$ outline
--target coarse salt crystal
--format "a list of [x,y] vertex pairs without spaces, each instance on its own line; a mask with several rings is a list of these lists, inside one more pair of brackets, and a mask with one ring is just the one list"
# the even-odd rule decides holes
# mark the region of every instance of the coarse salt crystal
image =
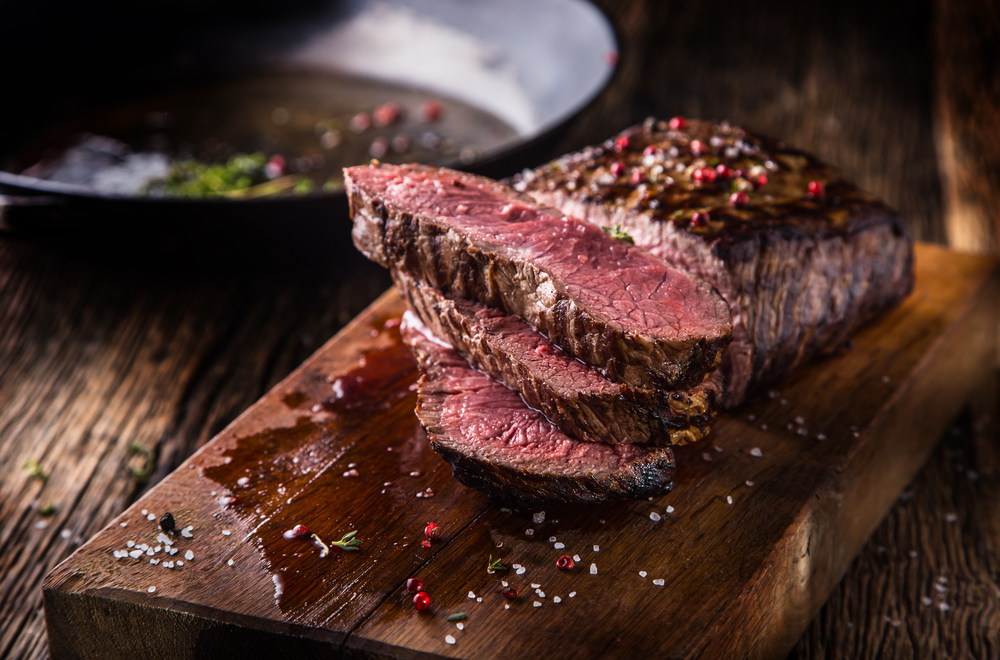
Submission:
[[455,623],[458,630],[464,630],[464,624],[460,621]]
[[655,512],[651,512],[649,516],[652,521],[657,522],[661,520],[661,516],[657,512],[653,511]]
[[921,598],[921,602],[923,606],[928,606],[932,604],[933,600],[928,596],[924,596]]
[[647,576],[647,572],[645,571],[640,571],[639,574],[640,577],[644,578]]
[[184,565],[184,561],[182,560],[177,560],[176,563],[177,567],[178,565],[179,567]]
[[342,473],[343,478],[344,477],[350,478],[357,477],[359,476],[359,472],[355,469],[352,468]]
[[137,558],[141,556],[142,556],[143,552],[142,551],[137,549],[132,551],[128,553],[129,557],[133,558]]
[[950,606],[947,602],[942,602],[938,604],[939,611],[946,612],[950,610]]
[[153,593],[156,591],[156,587],[155,586],[151,586],[147,589],[148,593]]
[[127,547],[131,548],[135,547],[135,543],[134,540],[130,540],[126,543]]
[[171,555],[176,555],[179,550],[176,548],[172,547],[170,548],[169,548],[167,552]]
[[234,564],[234,560],[230,559],[227,563],[228,566],[233,566]]
[[222,530],[221,533],[223,536],[227,536],[231,535],[231,531],[229,530]]
[[754,486],[754,481],[750,480],[748,480],[744,483],[746,483],[746,486],[750,487]]
[[666,513],[670,514],[674,512],[674,508],[675,507],[667,505],[669,506],[666,509]]
[[170,538],[161,532],[157,535],[156,539],[158,543],[169,545],[173,542]]
[[530,585],[532,589],[537,589],[541,586],[540,583],[533,583]]
[[477,602],[481,603],[482,601],[482,597],[477,597],[476,600]]
[[568,595],[571,599],[572,598],[576,596],[577,592],[575,591],[568,593]]
[[538,601],[533,601],[533,606],[536,607],[541,607],[542,605],[542,603]]
[[123,527],[127,527],[127,522],[122,522],[121,524],[120,522],[120,527],[125,528]]
[[577,562],[581,561],[581,557],[578,555],[574,555],[573,558],[575,562]]
[[186,529],[185,529],[181,531],[181,535],[185,538],[192,538],[193,536],[190,530]]
[[505,604],[504,609],[510,610],[508,609],[510,609],[510,605],[509,604]]
[[947,513],[945,517],[946,522],[951,523],[953,523],[957,521],[958,517],[956,513]]
[[532,536],[533,535],[535,530],[530,528],[525,530],[525,535],[530,536]]
[[544,522],[546,514],[544,511],[541,511],[533,514],[532,519],[535,524],[540,524]]
[[149,548],[146,550],[146,554],[149,556],[151,556],[155,554],[155,550],[153,548]]
[[555,603],[559,603],[561,602],[561,598],[558,596],[557,596],[553,598],[553,602]]
[[517,569],[516,574],[520,575],[524,573],[525,573],[526,569],[523,567]]
[[516,564],[512,564],[512,568],[517,569],[521,568],[521,566],[522,565],[514,563]]
[[818,433],[816,436],[816,440],[819,441],[824,441],[828,438],[827,437],[824,433]]
[[536,594],[537,594],[539,598],[545,598],[545,594],[542,590],[538,589],[537,591],[536,589]]
[[472,591],[469,591],[467,595],[468,598],[470,599],[474,599],[476,598],[476,594]]
[[657,586],[662,586],[666,583],[664,579],[653,579],[653,584]]
[[446,635],[445,640],[447,644],[455,644],[456,642],[455,638],[451,635]]
[[712,459],[711,453],[705,452],[702,455],[703,460],[709,463]]
[[194,559],[194,555],[192,550],[189,550],[185,552],[184,558],[189,561],[190,561]]
[[590,573],[591,575],[595,575],[599,572],[598,571],[596,563],[592,563],[590,566]]
[[144,509],[142,510],[141,511],[141,515],[144,516],[148,515],[148,510]]
[[595,552],[599,552],[600,548],[599,545],[594,545],[593,547],[593,551]]
[[561,542],[557,542],[553,544],[554,549],[561,549],[565,548],[565,544]]
[[946,592],[946,587],[942,584],[938,583],[938,584],[933,585],[935,590],[940,593],[942,593],[942,594]]
[[507,586],[508,588],[508,583],[505,581],[501,581],[502,586],[506,588]]
[[155,565],[159,563],[159,560],[154,558],[155,559],[150,559],[149,562],[150,564]]
[[244,486],[248,485],[249,481],[249,478],[244,476],[245,477],[242,477],[237,480],[237,484],[240,486]]
[[729,505],[732,505],[733,503],[733,499],[731,495],[729,496],[727,496],[727,501]]
[[147,520],[151,521],[155,521],[156,519],[155,515],[154,514],[150,514],[147,516]]
[[762,457],[763,455],[761,449],[758,447],[754,447],[749,452],[751,456],[758,457]]
[[557,537],[553,536],[548,539],[548,541],[553,543],[557,541]]

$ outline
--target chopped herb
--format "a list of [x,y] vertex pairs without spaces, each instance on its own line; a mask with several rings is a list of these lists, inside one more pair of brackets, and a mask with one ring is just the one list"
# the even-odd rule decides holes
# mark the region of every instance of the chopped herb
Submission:
[[501,571],[507,570],[507,567],[503,566],[500,558],[493,560],[491,554],[489,557],[489,562],[487,570],[491,572],[500,570]]
[[140,444],[134,442],[129,445],[129,454],[139,454],[144,457],[144,462],[142,468],[131,468],[130,473],[135,479],[141,483],[147,481],[152,474],[155,468],[155,460],[151,450]]
[[360,539],[356,538],[357,531],[353,530],[344,535],[340,541],[333,542],[331,545],[338,547],[346,551],[355,551],[360,550],[362,543]]
[[47,482],[49,476],[40,465],[37,459],[30,459],[23,465],[23,469],[27,470],[29,478],[37,479],[43,482]]
[[634,239],[625,232],[620,224],[616,224],[613,228],[611,227],[603,226],[602,229],[612,237],[612,238],[622,240],[634,245]]
[[56,508],[54,504],[49,502],[44,505],[38,510],[38,514],[42,516],[50,516],[55,512]]
[[466,613],[462,612],[457,612],[459,613],[454,613],[448,616],[446,620],[449,622],[459,621],[467,618]]
[[320,538],[317,534],[313,533],[310,535],[315,545],[320,548],[320,558],[326,557],[329,553],[329,548]]

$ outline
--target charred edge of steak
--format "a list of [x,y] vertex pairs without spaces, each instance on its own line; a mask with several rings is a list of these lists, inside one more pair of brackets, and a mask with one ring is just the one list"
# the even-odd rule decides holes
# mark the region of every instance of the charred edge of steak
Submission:
[[[570,354],[600,369],[610,380],[636,386],[681,389],[699,384],[718,364],[732,332],[729,307],[708,282],[666,264],[604,232],[539,205],[494,181],[455,172],[414,166],[374,169],[369,166],[344,170],[354,222],[354,243],[366,256],[387,267],[407,273],[444,290],[521,317]],[[416,196],[422,204],[425,190],[407,192],[418,178],[428,190],[432,182],[444,191],[441,200],[452,199],[446,208],[417,208],[407,194]],[[480,212],[462,216],[450,206],[465,207],[455,201],[466,201]],[[482,223],[469,233],[461,222]]]
[[412,349],[422,372],[418,385],[417,415],[429,437],[433,448],[449,463],[457,480],[484,493],[489,498],[508,507],[529,508],[540,504],[598,502],[616,499],[656,497],[670,491],[676,465],[671,448],[577,442],[562,434],[539,413],[528,408],[516,393],[469,366],[456,351],[436,343],[414,327],[418,321],[406,320],[402,329],[404,340]]
[[393,271],[394,281],[410,308],[435,335],[450,344],[476,368],[518,392],[528,406],[540,411],[563,432],[575,439],[592,442],[667,444],[685,444],[699,440],[709,432],[720,408],[721,375],[716,371],[704,382],[689,390],[671,391],[638,388],[612,383],[596,370],[564,353],[521,319],[439,290],[405,274]]
[[[753,390],[779,380],[814,355],[836,349],[865,321],[895,306],[913,289],[913,242],[906,225],[893,210],[847,180],[835,169],[809,154],[729,124],[688,120],[686,128],[671,131],[664,121],[626,129],[623,139],[588,148],[513,178],[511,185],[540,201],[596,225],[621,224],[639,246],[670,263],[692,271],[716,286],[732,307],[734,337],[720,366],[726,377],[726,407],[736,406]],[[747,192],[746,205],[729,203],[736,189]],[[809,183],[822,183],[822,194],[810,194]]]

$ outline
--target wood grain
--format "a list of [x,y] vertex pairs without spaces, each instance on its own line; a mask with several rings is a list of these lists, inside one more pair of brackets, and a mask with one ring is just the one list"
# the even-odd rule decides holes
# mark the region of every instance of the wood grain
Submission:
[[[235,269],[232,258],[209,270],[190,267],[191,248],[174,249],[157,265],[142,262],[163,243],[154,233],[140,244],[101,250],[100,241],[27,242],[0,235],[0,622],[0,657],[47,658],[40,590],[42,576],[145,491],[128,470],[141,467],[143,456],[127,453],[129,435],[154,451],[155,469],[146,485],[156,483],[312,352],[388,284],[385,276],[357,261],[297,277],[288,274],[317,260],[294,249],[281,269],[258,255]],[[899,207],[923,240],[946,241],[941,178],[947,196],[951,172],[962,170],[984,179],[997,171],[975,151],[995,152],[998,138],[986,128],[997,112],[988,35],[990,13],[954,29],[940,21],[941,7],[958,16],[994,9],[984,2],[830,2],[807,6],[788,2],[763,8],[750,4],[598,0],[614,23],[622,49],[621,64],[610,89],[578,119],[557,153],[605,139],[609,133],[652,114],[728,117],[811,148]],[[968,642],[983,657],[999,657],[996,643],[984,645],[997,601],[984,597],[995,589],[1000,539],[983,443],[966,450],[963,468],[979,471],[976,483],[934,457],[915,482],[906,517],[892,511],[793,653],[793,658],[908,656],[912,646],[942,656]],[[940,568],[947,568],[956,597],[949,612],[934,612],[932,623],[914,598],[932,585]],[[941,100],[952,104],[952,124],[969,136],[954,160],[931,147],[942,126]],[[21,465],[32,457],[59,476],[43,483],[29,479]],[[981,205],[980,188],[957,187],[947,206]],[[975,103],[954,103],[944,83],[974,94]],[[918,535],[922,543],[916,560],[896,549]],[[995,201],[978,217],[988,222],[1000,217]],[[950,47],[961,54],[941,76]],[[47,520],[37,511],[49,501],[57,508]],[[172,354],[142,349],[150,338]],[[225,254],[233,248],[224,242],[204,251]],[[938,523],[953,511],[961,528]]]
[[[948,422],[989,374],[995,355],[996,308],[984,303],[1000,296],[1000,271],[994,262],[921,246],[916,291],[902,306],[859,333],[853,350],[802,370],[774,394],[721,419],[707,444],[679,450],[675,491],[656,500],[589,507],[549,507],[543,522],[500,510],[452,479],[444,463],[430,452],[412,413],[415,369],[387,320],[401,313],[401,302],[390,291],[304,365],[51,574],[46,583],[46,606],[51,644],[61,657],[111,652],[112,657],[203,654],[214,621],[259,631],[259,658],[283,650],[289,634],[365,654],[396,657],[481,657],[483,648],[502,658],[544,650],[545,657],[782,657],[792,647],[900,491],[923,464]],[[156,523],[142,518],[147,509],[154,519],[169,509],[196,537],[174,541],[195,554],[182,568],[163,568],[167,555],[114,558],[129,542],[156,544]],[[365,542],[365,551],[320,557],[310,541],[282,539],[282,533],[301,522],[328,541],[354,528]],[[436,602],[432,612],[416,615],[402,585],[411,576],[421,576]],[[445,645],[448,612],[468,611],[461,644]],[[487,554],[525,566],[525,576],[486,574]],[[500,593],[500,577],[519,582],[526,592],[507,611]],[[421,548],[422,528],[429,519],[440,523],[447,534],[430,548]],[[582,555],[575,571],[561,574],[552,563],[564,551]],[[178,611],[196,618],[192,626],[177,626]],[[547,596],[531,594],[531,582],[541,583]],[[552,549],[548,536],[556,536],[566,549]],[[157,642],[164,635],[171,638],[169,654]]]

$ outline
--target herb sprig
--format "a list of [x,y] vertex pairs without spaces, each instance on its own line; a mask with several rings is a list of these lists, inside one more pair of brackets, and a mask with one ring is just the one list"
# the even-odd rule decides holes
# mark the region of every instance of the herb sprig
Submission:
[[493,560],[490,554],[489,561],[487,571],[491,573],[497,571],[505,571],[508,569],[501,563],[501,559]]
[[602,226],[602,229],[612,237],[612,238],[622,240],[634,245],[635,243],[633,238],[623,229],[621,224],[616,224],[614,227]]

